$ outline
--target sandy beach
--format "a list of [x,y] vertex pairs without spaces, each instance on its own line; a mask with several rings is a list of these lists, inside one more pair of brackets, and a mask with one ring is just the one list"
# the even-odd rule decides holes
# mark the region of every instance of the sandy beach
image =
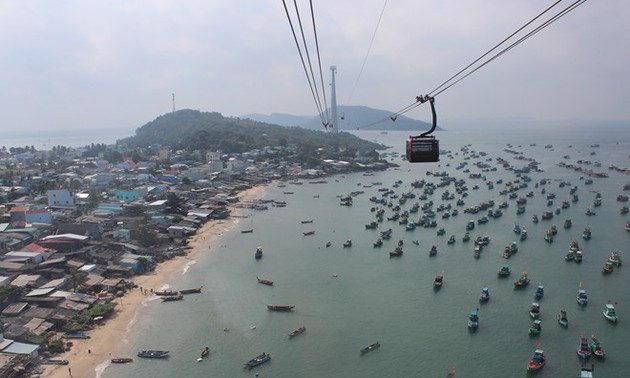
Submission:
[[[165,285],[176,286],[176,274],[181,272],[189,262],[198,258],[202,251],[207,252],[209,247],[227,230],[235,224],[234,218],[225,220],[213,220],[206,223],[189,242],[190,249],[188,254],[159,264],[154,271],[148,274],[134,277],[133,281],[139,287],[129,291],[124,297],[117,299],[116,313],[103,324],[88,332],[92,338],[85,340],[73,340],[73,346],[69,352],[53,357],[57,359],[65,359],[69,361],[69,365],[63,366],[48,365],[43,367],[42,377],[98,377],[112,358],[129,356],[119,356],[116,352],[120,347],[130,326],[139,310],[143,307],[143,301],[152,297],[148,293],[142,294],[140,288],[156,290]],[[249,201],[260,198],[264,190],[264,186],[258,186],[239,193],[238,197],[240,202]],[[231,207],[232,215],[238,214],[238,209]]]

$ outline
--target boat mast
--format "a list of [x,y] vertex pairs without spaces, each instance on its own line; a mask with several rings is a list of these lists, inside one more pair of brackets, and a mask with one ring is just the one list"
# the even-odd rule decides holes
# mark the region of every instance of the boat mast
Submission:
[[331,85],[331,111],[332,115],[331,124],[328,129],[333,133],[337,133],[339,130],[339,126],[337,110],[336,93],[335,76],[336,70],[336,66],[330,66],[332,76]]

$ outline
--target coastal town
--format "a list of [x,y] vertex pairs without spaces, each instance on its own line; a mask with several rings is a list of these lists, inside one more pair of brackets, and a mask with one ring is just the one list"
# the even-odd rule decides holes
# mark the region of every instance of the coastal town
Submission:
[[239,194],[248,189],[266,185],[276,180],[326,183],[324,177],[336,173],[383,170],[395,164],[358,154],[353,160],[320,159],[314,168],[305,168],[295,157],[295,146],[271,146],[242,153],[225,154],[219,151],[177,151],[161,146],[122,151],[114,146],[93,145],[80,148],[57,146],[48,151],[40,151],[32,147],[1,149],[0,154],[0,316],[2,323],[0,342],[0,377],[39,375],[43,365],[68,365],[63,355],[73,349],[78,339],[88,339],[93,329],[105,324],[117,311],[118,300],[135,291],[145,295],[151,289],[137,285],[136,279],[151,273],[164,262],[188,254],[192,248],[189,242],[204,225],[229,218],[233,209],[243,207],[261,210],[281,204],[239,199]]

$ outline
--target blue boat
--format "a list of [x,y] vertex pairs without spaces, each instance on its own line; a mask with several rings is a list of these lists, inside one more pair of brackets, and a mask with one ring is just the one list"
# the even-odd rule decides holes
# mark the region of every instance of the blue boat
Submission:
[[263,352],[263,353],[248,361],[244,364],[246,368],[250,369],[254,367],[262,364],[267,362],[271,359],[270,355]]
[[578,291],[577,300],[578,304],[585,306],[588,302],[587,293],[586,295],[586,290],[581,289]]
[[541,299],[544,295],[544,288],[542,284],[539,284],[536,290],[535,294],[535,298],[537,299]]

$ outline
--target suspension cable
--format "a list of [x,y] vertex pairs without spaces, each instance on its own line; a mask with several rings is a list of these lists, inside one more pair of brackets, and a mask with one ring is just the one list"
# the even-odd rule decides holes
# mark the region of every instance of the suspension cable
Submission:
[[[566,7],[514,42],[489,58],[472,70],[445,87],[444,86],[455,79],[458,76],[478,62],[507,41],[534,21],[539,18],[562,0],[559,0],[509,36],[480,57],[443,83],[429,93],[430,97],[435,97],[442,93],[492,61],[510,50],[545,28],[565,15],[587,1],[588,0],[578,0]],[[404,114],[417,107],[423,104],[426,101],[420,101],[427,96],[417,96],[415,102],[393,114],[390,118],[394,120],[400,115]],[[380,120],[375,123],[370,124],[369,126],[384,121]]]
[[[328,114],[328,110],[325,86],[324,84],[323,73],[320,54],[318,39],[315,20],[312,0],[310,0],[310,7],[312,22],[314,36],[318,61],[320,78],[325,112],[325,119],[330,122],[330,118]],[[334,125],[334,127],[339,127],[338,125]],[[328,124],[328,122],[325,123]]]
[[[312,96],[318,111],[318,114],[324,126],[328,125],[328,120],[324,118],[324,114],[319,97],[318,91],[316,89],[316,83],[312,74],[312,67],[310,64],[310,58],[308,55],[308,51],[304,37],[303,29],[300,22],[300,28],[305,46],[305,52],[303,53],[299,43],[291,17],[285,0],[282,0],[285,11],[291,30],[299,54],[303,69],[307,79]],[[311,76],[309,73],[304,56],[306,53],[307,59],[311,68]],[[294,0],[295,7],[298,18],[300,20],[298,7]]]
[[360,79],[362,75],[364,69],[376,36],[387,4],[388,0],[385,0],[374,31],[371,40],[364,58],[359,72],[352,88],[350,94],[346,103],[349,103],[353,96]]

